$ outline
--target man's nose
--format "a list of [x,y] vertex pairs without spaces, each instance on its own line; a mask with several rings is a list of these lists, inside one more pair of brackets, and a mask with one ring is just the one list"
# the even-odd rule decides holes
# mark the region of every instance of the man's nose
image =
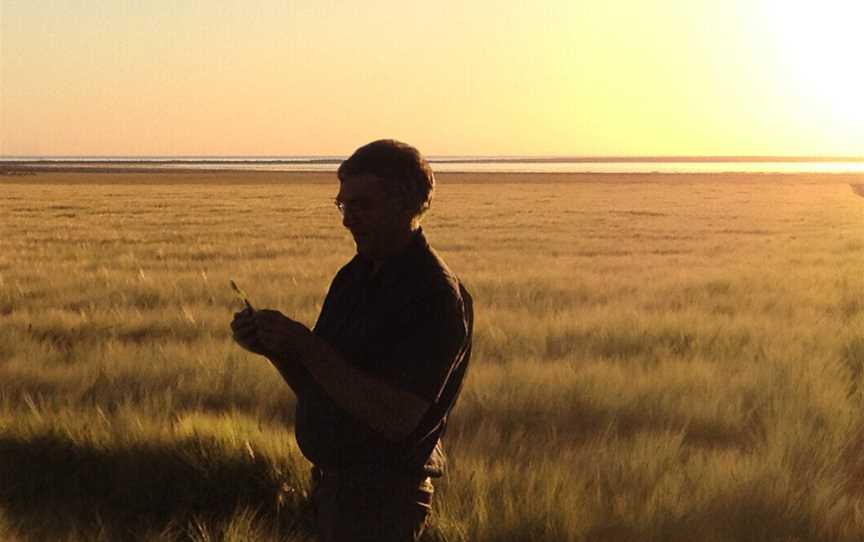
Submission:
[[356,218],[355,214],[351,211],[350,207],[346,207],[343,212],[342,217],[342,223],[345,228],[350,229],[356,225]]

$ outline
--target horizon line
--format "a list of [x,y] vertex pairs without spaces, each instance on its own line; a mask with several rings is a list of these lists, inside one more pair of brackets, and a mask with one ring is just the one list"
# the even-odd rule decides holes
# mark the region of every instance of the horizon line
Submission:
[[[609,162],[787,162],[864,162],[864,156],[834,155],[555,155],[471,155],[449,154],[447,155],[426,155],[426,159],[432,162],[462,162],[466,163],[491,161],[498,162],[578,162],[586,163]],[[205,161],[217,163],[221,160],[230,163],[264,163],[268,162],[279,163],[290,161],[305,163],[339,163],[349,156],[324,154],[316,155],[115,155],[0,155],[0,161],[11,162],[18,160],[25,160],[29,162],[48,161],[65,161],[86,160],[90,162],[112,162],[159,161],[167,163],[178,162]]]

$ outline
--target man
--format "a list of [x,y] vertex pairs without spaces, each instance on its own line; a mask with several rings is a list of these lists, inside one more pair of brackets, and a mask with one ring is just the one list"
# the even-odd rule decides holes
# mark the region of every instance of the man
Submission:
[[470,357],[474,310],[469,293],[426,241],[419,221],[430,205],[435,179],[427,162],[414,147],[392,140],[379,140],[359,148],[337,171],[340,186],[336,201],[346,227],[354,238],[358,254],[335,275],[313,331],[275,310],[246,310],[235,315],[232,325],[235,340],[245,349],[268,357],[297,395],[295,434],[302,453],[313,463],[313,498],[322,541],[417,541],[427,521],[433,490],[431,479],[442,475],[446,463],[441,443],[449,414],[460,391]]

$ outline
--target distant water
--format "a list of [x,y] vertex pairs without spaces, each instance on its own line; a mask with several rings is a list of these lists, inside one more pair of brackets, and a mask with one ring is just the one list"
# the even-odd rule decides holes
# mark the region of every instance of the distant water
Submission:
[[[591,173],[723,173],[728,172],[763,173],[864,173],[864,159],[846,160],[762,159],[756,161],[688,158],[678,160],[626,158],[622,159],[547,157],[517,157],[450,156],[429,158],[432,168],[437,172]],[[71,166],[109,168],[183,169],[261,171],[312,171],[335,172],[344,157],[328,156],[298,156],[294,157],[115,157],[56,157],[0,158],[0,163],[62,168]]]

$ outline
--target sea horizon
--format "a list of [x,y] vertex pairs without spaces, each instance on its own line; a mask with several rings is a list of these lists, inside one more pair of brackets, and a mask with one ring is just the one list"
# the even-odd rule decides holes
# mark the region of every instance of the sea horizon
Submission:
[[[609,156],[519,155],[432,155],[427,157],[434,172],[487,173],[864,173],[864,156]],[[346,157],[334,155],[279,155],[133,156],[0,156],[0,165],[27,168],[73,168],[85,171],[96,168],[183,170],[333,172]]]
[[[864,156],[836,155],[559,155],[555,154],[547,155],[491,155],[478,154],[474,155],[427,155],[429,161],[476,161],[601,162],[798,162],[864,162]],[[123,161],[229,161],[233,162],[246,160],[255,162],[268,161],[340,161],[346,159],[348,155],[309,154],[287,155],[244,155],[239,155],[0,155],[0,161]]]

